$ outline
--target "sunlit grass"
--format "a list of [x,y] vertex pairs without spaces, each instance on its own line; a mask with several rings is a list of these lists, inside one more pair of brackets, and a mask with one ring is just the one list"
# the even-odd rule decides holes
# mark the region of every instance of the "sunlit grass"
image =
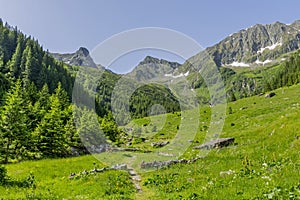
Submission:
[[[191,164],[177,164],[162,169],[145,172],[141,172],[143,193],[137,193],[127,172],[123,171],[110,171],[73,180],[69,180],[70,173],[93,169],[94,163],[100,167],[117,163],[130,163],[137,168],[142,160],[154,160],[158,158],[155,152],[168,150],[163,148],[155,148],[151,146],[151,142],[167,141],[171,143],[178,132],[178,126],[182,125],[188,128],[181,127],[184,142],[188,142],[195,131],[195,137],[186,150],[180,158],[193,158],[199,154],[199,150],[195,150],[191,147],[201,144],[206,136],[210,123],[210,115],[211,111],[209,107],[203,107],[197,110],[158,116],[137,120],[126,126],[134,129],[141,128],[141,135],[146,138],[146,142],[135,142],[129,147],[148,149],[155,153],[127,153],[122,152],[101,154],[96,157],[101,161],[92,156],[50,160],[31,161],[6,165],[9,175],[16,178],[25,178],[31,171],[36,177],[36,188],[10,188],[0,187],[0,197],[6,199],[48,198],[67,199],[265,199],[270,198],[277,199],[299,199],[300,191],[300,130],[300,114],[299,110],[300,84],[289,88],[277,89],[273,98],[264,98],[264,96],[257,96],[228,103],[227,110],[231,106],[232,114],[227,113],[223,130],[218,137],[234,137],[236,144],[222,149],[211,150],[207,156]],[[156,130],[152,131],[153,125],[156,125]],[[173,158],[165,157],[164,160]],[[165,123],[161,124],[164,118]]]

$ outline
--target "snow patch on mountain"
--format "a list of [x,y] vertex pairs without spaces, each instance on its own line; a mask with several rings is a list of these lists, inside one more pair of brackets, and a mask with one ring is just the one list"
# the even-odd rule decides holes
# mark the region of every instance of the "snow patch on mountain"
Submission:
[[237,62],[235,61],[230,64],[227,64],[227,66],[238,67],[249,67],[250,65],[246,63],[242,62]]
[[259,65],[264,65],[271,62],[273,61],[268,59],[264,61],[261,61],[258,59],[254,62]]
[[187,71],[187,72],[183,74],[183,73],[178,74],[180,75],[166,74],[163,76],[168,77],[176,78],[185,77],[189,75],[189,71]]
[[267,47],[262,48],[258,51],[257,52],[257,53],[261,53],[265,50],[267,49],[272,50],[279,46],[283,45],[282,44],[281,42],[278,42],[270,46],[265,46]]

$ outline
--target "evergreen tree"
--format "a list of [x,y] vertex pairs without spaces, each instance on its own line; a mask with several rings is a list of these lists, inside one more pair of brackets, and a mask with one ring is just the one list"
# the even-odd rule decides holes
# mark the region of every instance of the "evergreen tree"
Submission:
[[26,107],[28,103],[24,98],[24,92],[22,89],[20,80],[18,80],[14,86],[10,90],[7,95],[6,101],[1,114],[0,135],[0,149],[2,157],[4,163],[7,163],[11,159],[17,158],[20,159],[26,155],[26,151],[28,151],[30,137],[30,133],[27,127],[28,117],[26,114]]
[[36,130],[35,133],[38,139],[38,147],[40,152],[42,152],[45,157],[54,157],[67,156],[70,152],[67,135],[66,136],[65,125],[69,119],[67,107],[64,107],[69,103],[65,101],[66,97],[66,93],[62,90],[60,84],[57,89],[55,94],[50,97],[50,108],[41,121]]
[[50,96],[48,86],[49,85],[45,84],[44,85],[40,91],[39,91],[38,95],[38,99],[36,103],[36,107],[40,110],[42,114],[46,114],[44,113],[49,110],[50,106],[50,104],[49,100],[51,95]]
[[22,78],[23,84],[27,87],[31,81],[32,73],[32,69],[33,61],[32,54],[30,46],[27,46],[24,52],[26,52],[23,55],[23,65]]
[[9,65],[9,69],[12,77],[16,77],[15,78],[19,76],[20,72],[21,59],[22,59],[23,44],[24,40],[23,35],[20,35],[18,38],[18,43],[15,52],[12,57],[8,65]]
[[115,142],[119,133],[118,127],[114,120],[111,111],[108,115],[103,118],[101,124],[101,128],[106,136],[112,141]]
[[78,109],[76,112],[76,116],[75,120],[77,120],[76,124],[78,132],[78,136],[76,135],[77,140],[80,138],[82,142],[81,142],[83,146],[91,152],[89,153],[99,153],[105,146],[107,144],[105,135],[101,132],[99,124],[96,113],[86,108],[82,108],[84,109]]
[[81,139],[76,128],[75,122],[73,114],[73,109],[78,109],[75,105],[71,105],[67,108],[66,112],[67,111],[69,118],[70,119],[66,122],[65,129],[66,136],[68,140],[69,145],[78,149],[78,150],[82,150],[85,151],[85,149],[81,141]]
[[64,114],[61,109],[61,105],[58,98],[54,94],[51,98],[51,103],[50,110],[47,112],[35,131],[35,135],[37,136],[38,140],[38,150],[42,153],[44,157],[56,157],[65,156],[69,154],[67,139],[65,134],[64,127]]
[[61,108],[62,110],[67,108],[69,105],[69,99],[68,95],[64,89],[63,90],[62,85],[59,81],[57,88],[55,90],[55,94],[56,98],[58,98],[59,103],[60,101]]

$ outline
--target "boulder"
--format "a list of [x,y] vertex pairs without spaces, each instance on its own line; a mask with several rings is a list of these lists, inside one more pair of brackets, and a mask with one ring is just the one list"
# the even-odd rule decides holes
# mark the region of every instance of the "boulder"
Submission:
[[270,92],[272,93],[267,93],[265,96],[265,98],[270,98],[276,95],[274,92]]
[[207,142],[201,145],[193,147],[195,148],[193,149],[207,149],[218,148],[222,148],[228,146],[233,143],[234,143],[235,138],[218,138],[220,139],[213,140],[209,142]]
[[112,169],[119,170],[127,170],[127,165],[125,164],[117,164],[113,166],[112,165]]
[[167,141],[165,142],[155,142],[151,143],[151,146],[154,147],[162,147],[170,143]]
[[187,160],[186,159],[174,160],[160,161],[146,162],[142,161],[142,163],[140,165],[141,169],[157,168],[157,169],[162,167],[171,165],[180,163],[185,164],[196,162],[197,160],[202,158],[204,157],[198,157],[193,159]]
[[245,110],[249,108],[245,106],[246,107],[241,107],[240,110]]

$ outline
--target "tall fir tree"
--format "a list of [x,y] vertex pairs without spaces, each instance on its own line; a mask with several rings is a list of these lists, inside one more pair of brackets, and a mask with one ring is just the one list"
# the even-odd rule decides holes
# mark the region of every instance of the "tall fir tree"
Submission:
[[16,49],[13,55],[11,60],[10,60],[8,64],[10,72],[11,77],[14,78],[18,77],[19,76],[21,71],[20,72],[20,68],[22,57],[23,46],[24,41],[24,37],[21,33],[21,35],[19,35]]
[[44,157],[58,157],[70,155],[69,142],[68,138],[66,134],[65,125],[70,118],[69,113],[66,109],[67,109],[66,105],[69,103],[65,101],[65,93],[59,85],[55,93],[50,98],[50,108],[43,118],[38,126],[35,131],[35,135],[38,139],[38,149],[42,153]]
[[11,159],[21,159],[26,156],[27,152],[25,151],[29,151],[30,147],[29,141],[31,136],[29,131],[27,127],[28,119],[27,113],[26,111],[28,103],[24,97],[24,91],[21,85],[21,81],[18,79],[16,83],[10,90],[7,95],[5,104],[2,109],[0,125],[0,149],[2,157],[3,162],[6,163]]

